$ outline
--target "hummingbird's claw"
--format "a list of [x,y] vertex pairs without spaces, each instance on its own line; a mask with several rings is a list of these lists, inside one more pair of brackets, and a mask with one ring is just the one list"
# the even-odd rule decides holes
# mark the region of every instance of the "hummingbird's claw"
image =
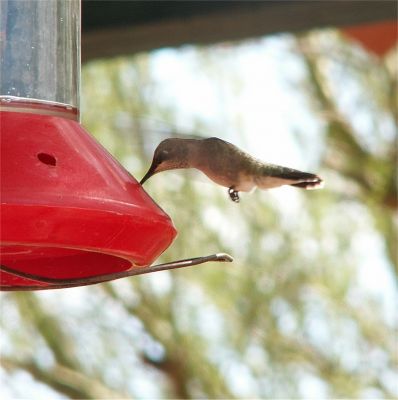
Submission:
[[238,191],[237,191],[232,187],[231,186],[228,190],[228,193],[232,201],[239,203],[240,200]]

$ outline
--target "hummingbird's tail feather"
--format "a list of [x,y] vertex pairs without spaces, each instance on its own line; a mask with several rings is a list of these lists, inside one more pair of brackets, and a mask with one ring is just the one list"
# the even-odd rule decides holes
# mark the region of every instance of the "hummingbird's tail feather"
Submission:
[[322,188],[324,183],[322,179],[318,175],[311,173],[303,172],[295,170],[288,171],[280,176],[288,180],[293,180],[297,182],[293,183],[289,183],[289,185],[300,188],[308,190],[312,190]]
[[289,185],[308,190],[323,188],[323,180],[318,175],[280,166],[273,165],[269,165],[265,167],[261,177],[257,181],[259,188],[266,189],[285,185]]
[[324,185],[324,181],[320,178],[318,176],[318,180],[311,182],[305,181],[307,182],[303,182],[292,184],[290,185],[292,186],[308,190],[313,190],[322,188]]

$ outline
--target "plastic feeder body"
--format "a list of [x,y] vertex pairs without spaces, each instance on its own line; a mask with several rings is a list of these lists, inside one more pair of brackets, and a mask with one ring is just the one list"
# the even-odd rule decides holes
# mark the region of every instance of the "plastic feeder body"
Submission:
[[[47,0],[34,1],[0,0],[1,29],[0,57],[1,189],[1,263],[9,268],[35,275],[58,279],[90,277],[149,266],[170,244],[177,234],[170,219],[152,200],[133,177],[79,124],[80,18],[80,0],[63,1]],[[19,288],[36,285],[51,286],[50,284],[19,277],[3,272],[1,276],[1,286]]]

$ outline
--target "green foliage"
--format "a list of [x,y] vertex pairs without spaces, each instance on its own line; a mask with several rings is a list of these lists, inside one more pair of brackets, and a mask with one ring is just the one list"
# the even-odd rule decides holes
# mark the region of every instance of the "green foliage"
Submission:
[[[15,397],[28,397],[28,390],[15,385],[18,371],[25,371],[36,381],[69,398],[195,398],[368,397],[391,398],[398,395],[393,376],[397,372],[396,321],[387,318],[384,304],[361,283],[363,260],[369,253],[364,242],[376,247],[380,244],[383,260],[375,267],[397,272],[395,255],[396,193],[394,137],[374,132],[374,146],[369,146],[341,107],[327,65],[332,62],[341,67],[373,105],[365,110],[377,124],[383,118],[394,124],[394,105],[385,89],[395,73],[382,61],[373,59],[329,32],[307,35],[294,42],[297,58],[303,67],[303,100],[322,123],[324,147],[321,163],[327,182],[326,190],[314,192],[290,192],[281,198],[258,192],[243,197],[239,206],[229,200],[224,189],[193,180],[185,173],[157,175],[144,188],[172,218],[180,234],[161,258],[161,262],[224,251],[234,254],[235,263],[227,265],[209,265],[133,278],[92,287],[41,293],[9,293],[2,295],[3,352],[2,365],[11,382],[8,386]],[[156,98],[158,84],[151,74],[151,54],[90,63],[83,68],[83,125],[139,179],[149,165],[151,147],[161,139],[164,131],[173,131],[178,110]],[[221,50],[203,49],[193,53],[197,63],[216,75],[222,71],[223,61],[213,55]],[[224,74],[223,81],[241,89],[238,79],[239,68],[232,68]],[[148,130],[148,121],[162,121],[165,127],[160,133]],[[198,119],[191,122],[205,135],[209,122]],[[390,294],[386,301],[391,308],[396,297]]]

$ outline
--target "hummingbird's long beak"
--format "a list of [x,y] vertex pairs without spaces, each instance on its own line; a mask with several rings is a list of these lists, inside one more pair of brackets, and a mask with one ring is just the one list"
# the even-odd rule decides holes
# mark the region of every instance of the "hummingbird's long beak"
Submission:
[[141,178],[140,184],[142,185],[152,176],[156,173],[156,168],[157,170],[158,163],[154,162],[156,161],[154,160],[151,165],[149,169],[142,179]]

